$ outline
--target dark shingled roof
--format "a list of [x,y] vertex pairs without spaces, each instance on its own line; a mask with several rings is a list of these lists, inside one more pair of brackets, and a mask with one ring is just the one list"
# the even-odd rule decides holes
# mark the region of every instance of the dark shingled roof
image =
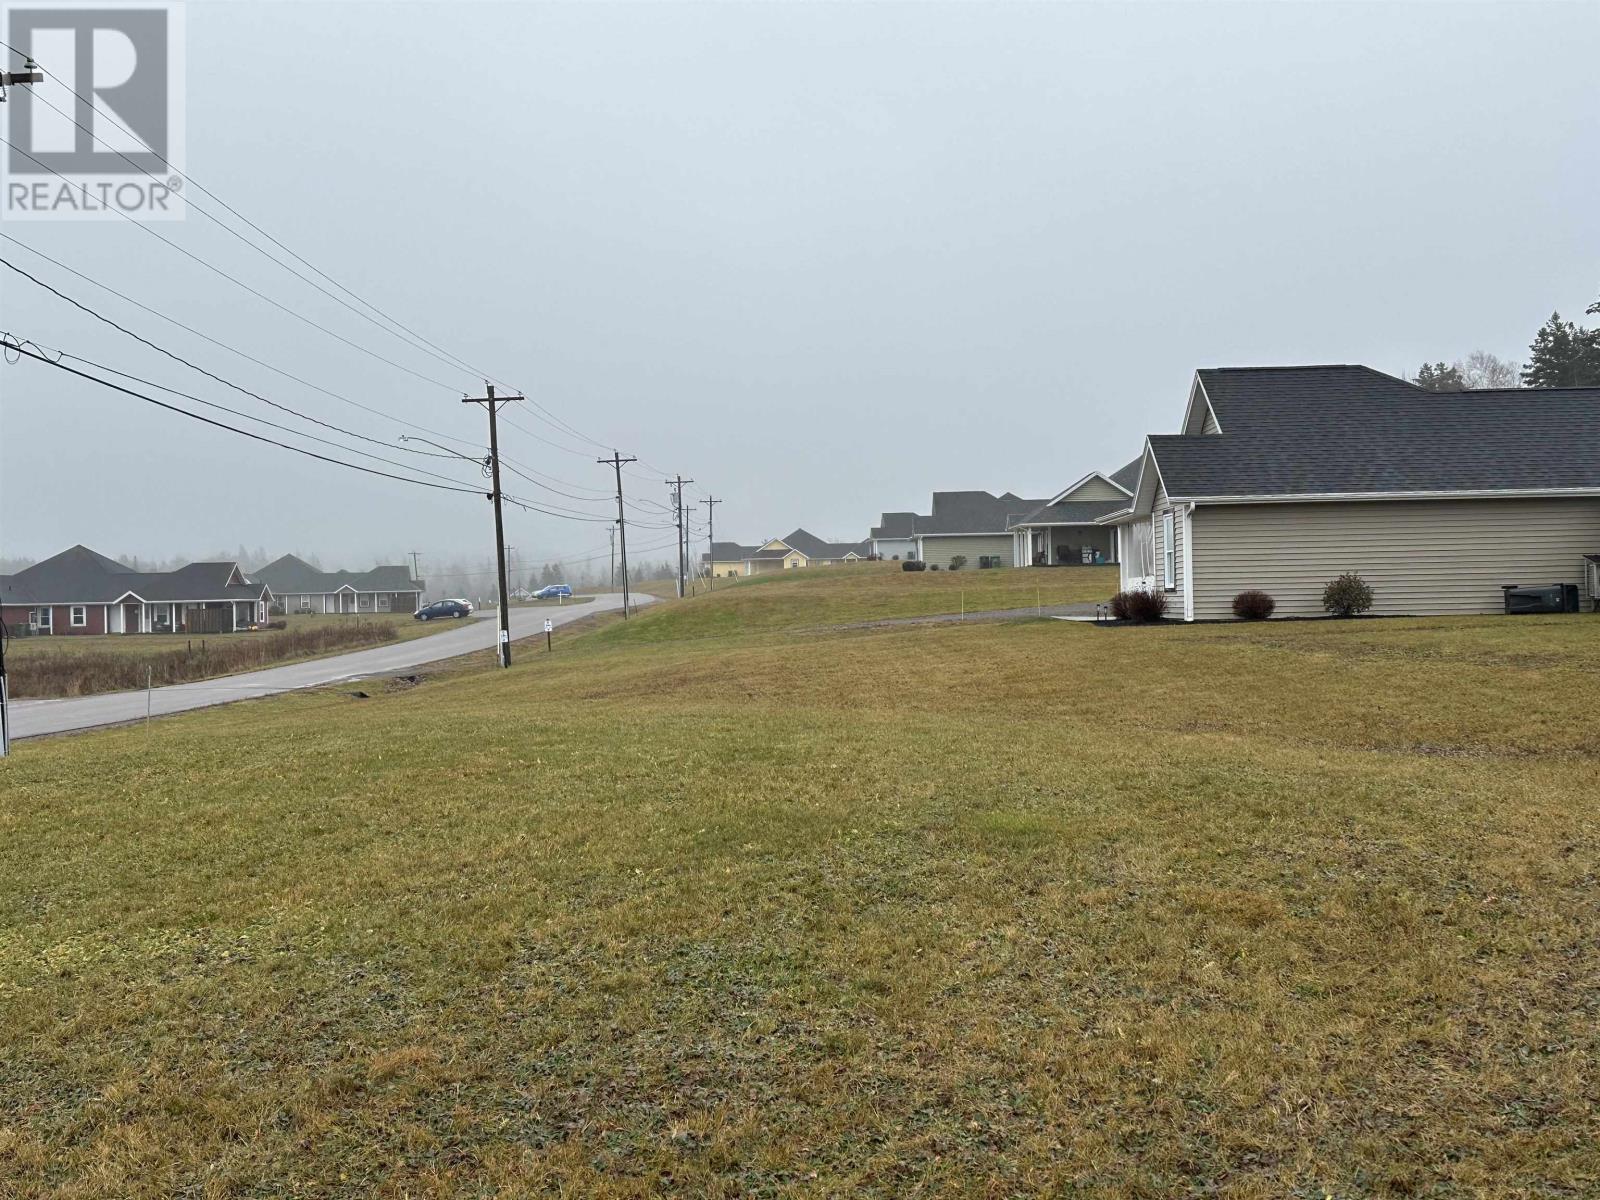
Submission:
[[228,561],[190,564],[171,572],[140,572],[79,544],[15,574],[0,578],[0,604],[91,604],[115,602],[128,593],[148,602],[191,602],[233,599],[257,600],[267,588],[261,581],[249,582],[235,563]]
[[1012,523],[1017,526],[1026,526],[1046,524],[1092,524],[1099,518],[1130,507],[1131,500],[1126,498],[1118,500],[1077,501],[1069,500],[1043,506]]
[[912,512],[881,513],[880,524],[870,530],[869,539],[908,539],[914,536],[917,522],[925,519]]
[[1009,492],[997,497],[985,491],[933,492],[931,516],[917,518],[916,533],[921,535],[1000,533],[1007,532],[1018,519],[1048,503],[1048,497],[1031,499],[1020,498]]
[[1220,436],[1153,435],[1149,440],[1163,481],[1171,498],[1332,494],[1600,489],[1600,388],[1489,390],[1434,394],[1365,366],[1338,365],[1284,368],[1206,369],[1197,373],[1221,428]]
[[420,592],[424,590],[422,581],[412,579],[410,569],[404,565],[382,565],[363,572],[337,571],[322,571],[293,555],[285,555],[252,573],[255,578],[265,581],[277,595],[333,593],[346,586],[358,592]]
[[1132,493],[1138,482],[1143,458],[1142,454],[1111,474],[1110,479],[1115,483]]

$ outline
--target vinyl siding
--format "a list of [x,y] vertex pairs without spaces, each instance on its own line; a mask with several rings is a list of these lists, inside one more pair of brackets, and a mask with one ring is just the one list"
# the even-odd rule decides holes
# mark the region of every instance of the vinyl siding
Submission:
[[1126,494],[1105,480],[1098,478],[1091,478],[1078,488],[1064,495],[1063,500],[1070,499],[1074,501],[1116,500],[1126,500]]
[[1217,423],[1214,415],[1208,407],[1206,411],[1201,431],[1202,435],[1209,435],[1220,434],[1221,430]]
[[1495,613],[1503,610],[1502,584],[1582,583],[1582,555],[1600,551],[1600,499],[1526,499],[1199,506],[1193,519],[1196,618],[1229,618],[1234,594],[1257,587],[1275,596],[1278,615],[1322,615],[1321,594],[1328,580],[1350,570],[1359,574],[1374,588],[1376,614],[1409,615]]
[[1012,535],[1003,533],[995,535],[968,535],[930,536],[923,538],[923,555],[928,565],[948,569],[951,558],[958,554],[967,556],[966,569],[977,569],[979,555],[998,555],[1002,566],[1014,566]]
[[[1184,533],[1184,514],[1182,506],[1170,505],[1165,491],[1162,487],[1157,493],[1152,514],[1153,525],[1154,575],[1158,589],[1164,586],[1165,574],[1164,513],[1170,508],[1173,512],[1174,544],[1174,587],[1168,590],[1175,601],[1182,595],[1184,584],[1183,537]],[[1172,616],[1182,615],[1179,610],[1168,610]]]

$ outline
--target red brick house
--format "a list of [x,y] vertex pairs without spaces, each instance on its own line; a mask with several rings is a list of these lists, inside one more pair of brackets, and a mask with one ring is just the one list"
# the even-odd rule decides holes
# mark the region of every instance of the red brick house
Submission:
[[264,623],[273,594],[265,584],[252,582],[235,562],[192,563],[171,572],[140,572],[79,544],[18,573],[0,577],[0,618],[15,635],[79,635],[113,633],[225,633]]

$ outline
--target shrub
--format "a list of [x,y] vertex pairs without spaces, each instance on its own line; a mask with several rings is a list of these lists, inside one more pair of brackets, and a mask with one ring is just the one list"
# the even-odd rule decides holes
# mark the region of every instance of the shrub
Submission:
[[1374,603],[1374,594],[1370,586],[1357,574],[1346,573],[1328,583],[1323,594],[1323,607],[1330,614],[1341,617],[1352,617],[1368,611]]
[[1244,620],[1264,620],[1270,617],[1275,609],[1275,599],[1264,591],[1251,589],[1240,592],[1232,600],[1232,610],[1236,618]]
[[925,570],[926,564],[918,560],[912,559],[901,561],[901,570],[904,572],[917,572]]
[[928,566],[928,570],[935,571],[939,571],[941,567],[937,564],[932,564]]
[[955,554],[951,559],[947,568],[952,571],[957,571],[965,567],[967,560],[966,556],[959,554]]
[[1115,619],[1139,623],[1146,623],[1159,620],[1165,616],[1168,604],[1167,595],[1163,591],[1138,589],[1118,592],[1111,600],[1111,612]]

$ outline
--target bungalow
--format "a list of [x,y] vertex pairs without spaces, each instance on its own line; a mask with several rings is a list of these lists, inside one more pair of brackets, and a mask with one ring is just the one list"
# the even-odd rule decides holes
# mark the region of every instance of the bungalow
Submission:
[[422,581],[412,579],[410,569],[404,565],[377,566],[365,572],[323,571],[293,555],[285,555],[252,573],[255,577],[267,583],[283,609],[289,613],[354,613],[415,612],[420,606],[424,589]]
[[915,539],[917,514],[910,512],[886,512],[881,515],[880,524],[870,530],[868,539],[871,553],[880,559],[887,560],[916,558],[916,544]]
[[915,517],[915,556],[932,566],[947,568],[958,555],[969,568],[1024,566],[1029,561],[1021,538],[1013,529],[1014,524],[1049,503],[1043,499],[1025,499],[1008,492],[997,497],[985,491],[933,492],[931,514]]
[[1117,540],[1114,529],[1096,524],[1101,518],[1128,508],[1142,460],[1136,459],[1110,475],[1093,472],[1069,486],[1045,504],[1013,523],[1012,529],[1017,541],[1013,558],[1017,565],[1053,566],[1110,563],[1117,562]]
[[834,565],[866,560],[871,554],[869,542],[843,543],[827,542],[802,529],[797,529],[783,538],[772,539],[757,546],[744,546],[728,542],[714,542],[710,552],[701,556],[703,563],[707,563],[714,577],[746,576],[814,566]]
[[169,572],[141,572],[78,544],[65,551],[10,576],[0,576],[0,617],[13,632],[41,635],[148,633],[224,633],[265,623],[273,596],[267,584],[247,578],[236,562],[193,563]]
[[1123,587],[1158,587],[1169,593],[1184,620],[1229,617],[1233,596],[1245,589],[1263,589],[1275,598],[1279,615],[1320,615],[1323,587],[1340,573],[1358,573],[1373,588],[1375,614],[1465,614],[1501,612],[1503,584],[1581,583],[1586,554],[1600,552],[1600,388],[1506,389],[1434,394],[1362,365],[1199,370],[1193,380],[1179,433],[1147,437],[1133,494],[1123,510],[1100,519],[1118,532]]

